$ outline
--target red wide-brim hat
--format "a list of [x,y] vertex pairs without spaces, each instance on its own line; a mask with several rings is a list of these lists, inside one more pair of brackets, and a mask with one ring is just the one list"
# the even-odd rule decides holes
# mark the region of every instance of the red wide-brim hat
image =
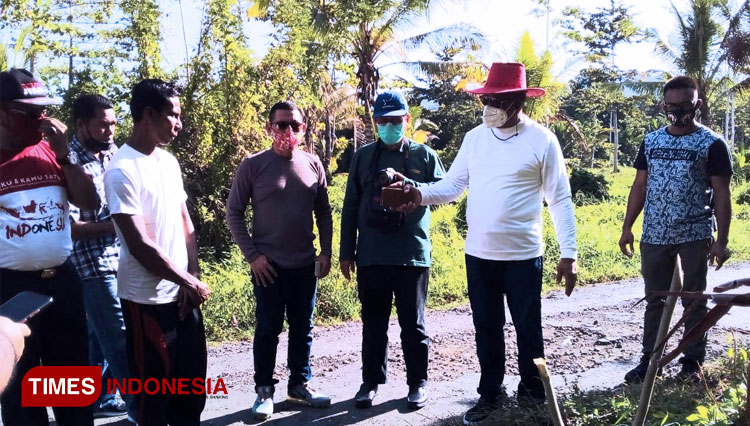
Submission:
[[473,90],[469,90],[469,93],[478,94],[485,94],[489,95],[494,94],[517,93],[525,92],[527,97],[540,97],[545,95],[546,91],[542,88],[526,88],[526,79],[525,66],[521,63],[501,63],[497,62],[492,64],[487,80],[484,86]]

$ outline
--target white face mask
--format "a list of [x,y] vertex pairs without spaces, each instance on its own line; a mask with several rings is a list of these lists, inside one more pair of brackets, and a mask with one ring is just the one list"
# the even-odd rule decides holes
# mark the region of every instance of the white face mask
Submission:
[[485,104],[483,112],[483,121],[486,126],[490,128],[503,126],[508,120],[508,114],[506,110],[486,105]]

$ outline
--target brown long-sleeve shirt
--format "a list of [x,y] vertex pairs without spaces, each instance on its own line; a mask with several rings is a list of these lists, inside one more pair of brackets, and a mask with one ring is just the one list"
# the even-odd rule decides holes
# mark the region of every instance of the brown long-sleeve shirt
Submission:
[[[302,267],[313,263],[316,255],[314,246],[313,217],[314,213],[320,238],[321,253],[331,256],[332,232],[332,216],[324,170],[318,157],[299,150],[294,151],[291,159],[279,156],[270,149],[251,156],[242,161],[236,173],[227,203],[227,223],[231,233],[247,260],[252,261],[261,255],[285,268]],[[252,232],[248,232],[245,220],[245,213],[248,203],[252,206]]]

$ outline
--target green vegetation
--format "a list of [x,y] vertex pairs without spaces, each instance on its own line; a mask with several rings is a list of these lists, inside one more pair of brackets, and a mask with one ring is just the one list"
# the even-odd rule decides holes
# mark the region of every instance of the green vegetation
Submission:
[[[636,254],[631,260],[621,254],[618,244],[629,189],[635,174],[632,168],[618,173],[604,173],[610,196],[607,200],[599,203],[585,203],[576,207],[579,251],[579,283],[590,284],[640,276],[640,261],[636,244]],[[239,339],[251,336],[254,323],[254,301],[248,266],[235,246],[226,260],[203,262],[203,279],[212,287],[212,296],[204,306],[208,337],[212,340]],[[428,308],[441,309],[467,302],[462,225],[461,202],[432,209],[431,235],[433,248],[433,263],[430,280]],[[329,189],[334,214],[334,256],[330,275],[319,282],[316,320],[320,325],[359,318],[359,305],[355,281],[348,282],[339,271],[337,247],[339,239],[340,215],[346,179],[346,175],[336,175]],[[750,260],[750,242],[741,236],[750,234],[750,205],[735,203],[730,244],[733,254],[730,263]],[[544,290],[556,289],[555,274],[559,251],[550,217],[545,208],[544,219],[544,236],[546,247],[544,270]],[[637,244],[641,223],[640,218],[634,226]],[[738,192],[735,186],[735,200]]]
[[[698,384],[683,381],[674,377],[657,380],[651,407],[645,424],[670,426],[691,425],[699,426],[741,424],[744,415],[747,393],[747,379],[748,353],[747,349],[733,347],[728,352],[727,356],[718,362],[704,368],[705,382]],[[637,408],[641,389],[641,385],[626,385],[618,389],[588,392],[576,391],[564,398],[564,411],[569,426],[598,425],[627,425],[631,424]]]

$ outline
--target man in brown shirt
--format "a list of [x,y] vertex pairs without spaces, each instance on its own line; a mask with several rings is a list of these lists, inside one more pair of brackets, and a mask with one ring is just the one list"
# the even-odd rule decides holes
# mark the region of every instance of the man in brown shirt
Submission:
[[[273,140],[272,148],[245,158],[238,168],[227,203],[227,223],[233,237],[251,266],[256,302],[256,328],[253,349],[257,398],[252,409],[256,418],[263,420],[272,415],[274,386],[278,381],[273,378],[278,340],[283,324],[285,310],[289,326],[288,363],[290,371],[288,394],[291,399],[317,407],[330,406],[330,398],[314,391],[307,384],[312,376],[309,360],[312,341],[313,314],[318,279],[326,276],[330,269],[332,230],[332,216],[324,170],[318,157],[294,148],[302,139],[306,127],[301,112],[293,102],[278,102],[272,107],[266,129]],[[313,228],[313,212],[320,236],[321,253],[316,257]],[[252,230],[249,234],[244,218],[248,203],[253,209]]]

